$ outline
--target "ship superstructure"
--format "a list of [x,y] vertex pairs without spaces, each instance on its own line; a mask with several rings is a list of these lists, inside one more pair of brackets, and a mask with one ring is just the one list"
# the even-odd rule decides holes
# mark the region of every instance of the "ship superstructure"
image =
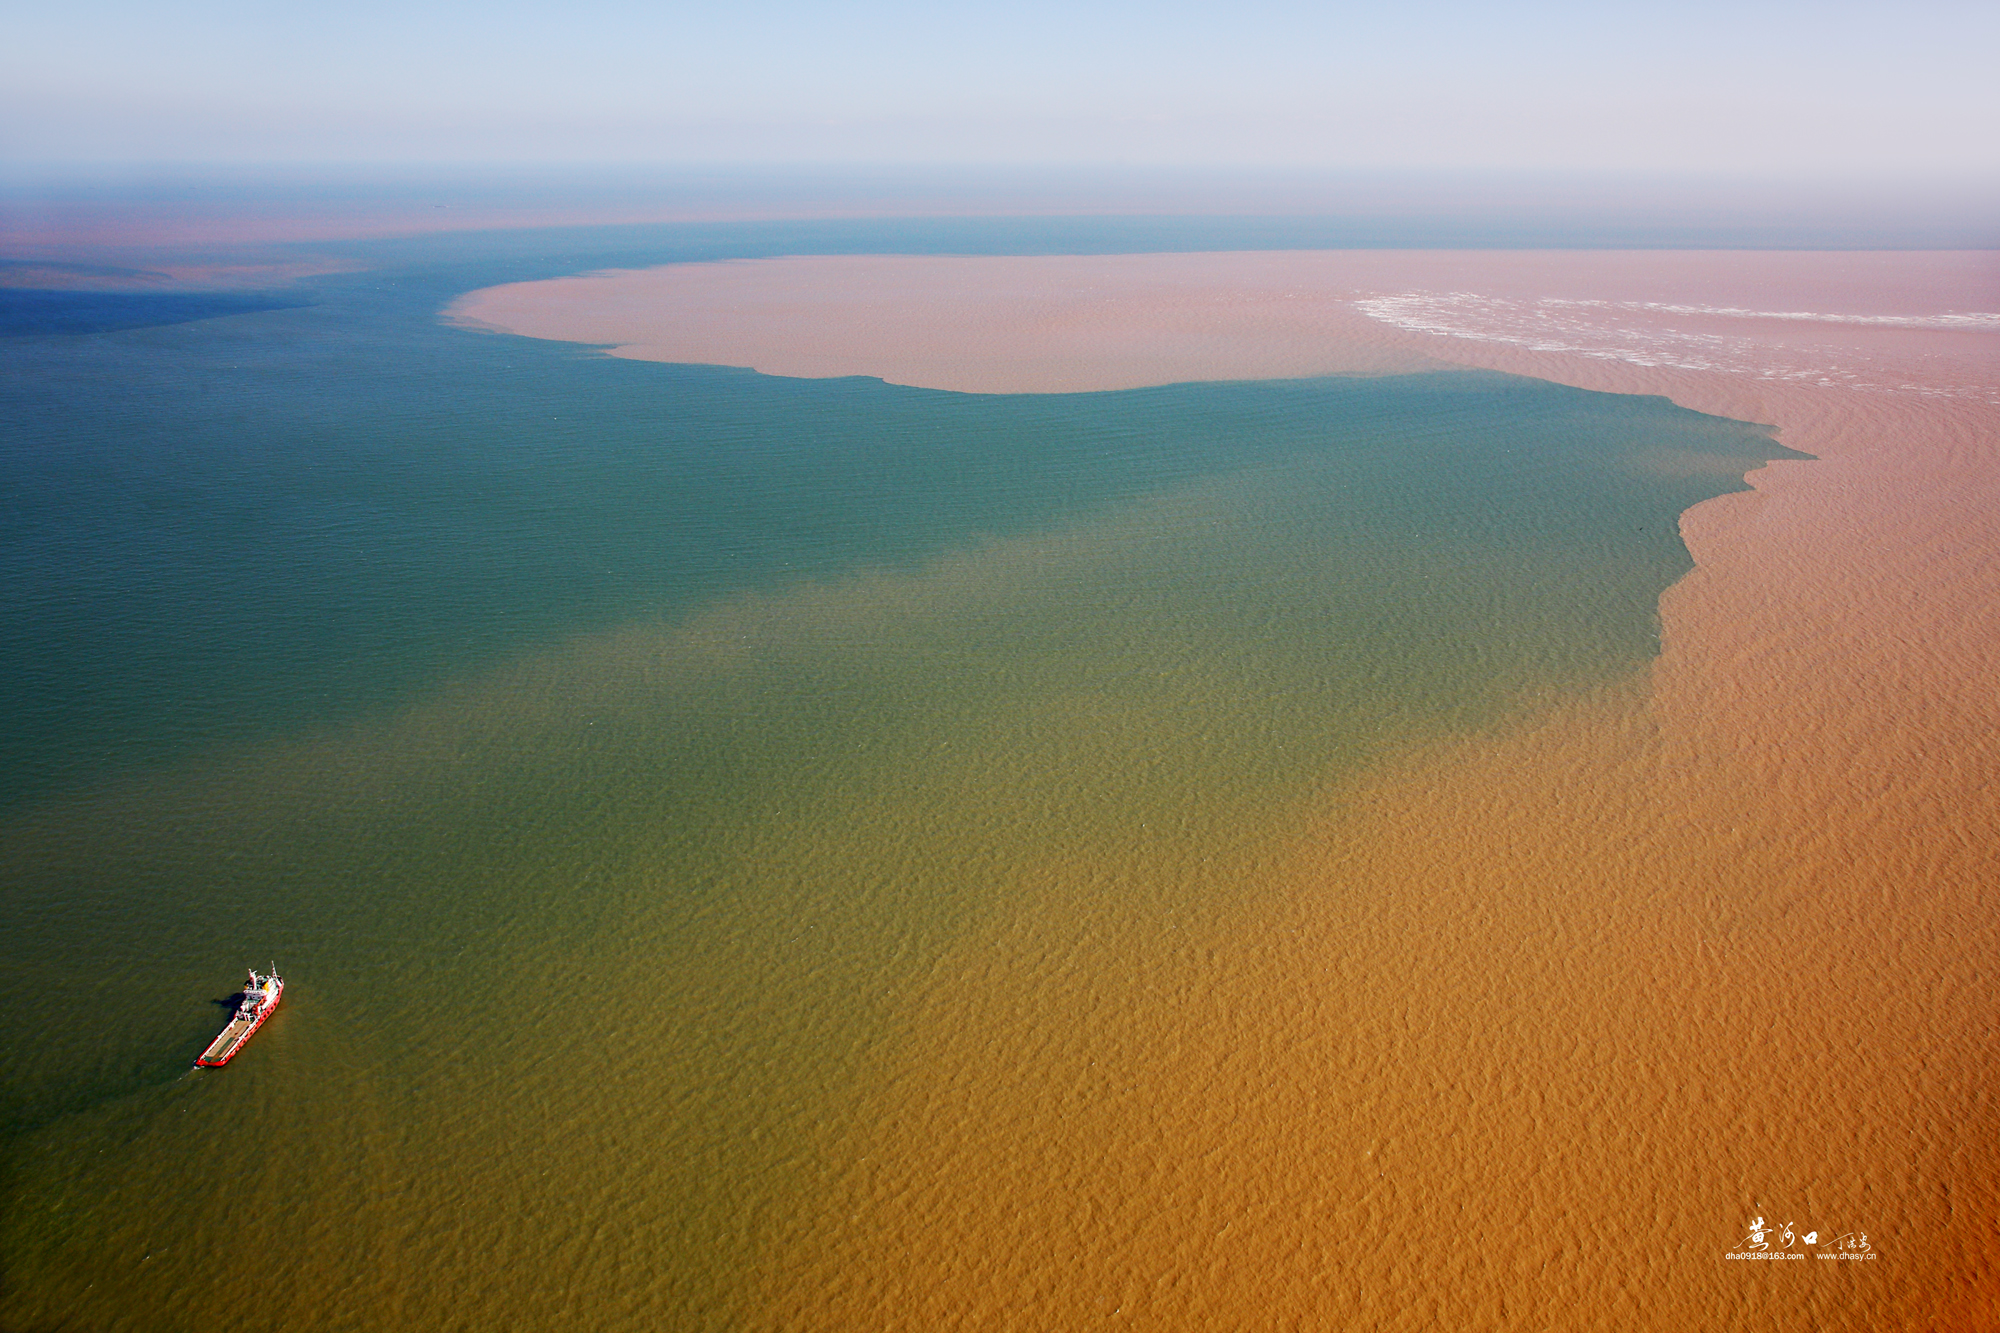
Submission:
[[252,969],[248,971],[248,980],[230,1022],[195,1062],[200,1066],[218,1067],[226,1064],[242,1047],[277,1007],[283,991],[283,979],[275,972],[275,963],[270,974],[261,976]]

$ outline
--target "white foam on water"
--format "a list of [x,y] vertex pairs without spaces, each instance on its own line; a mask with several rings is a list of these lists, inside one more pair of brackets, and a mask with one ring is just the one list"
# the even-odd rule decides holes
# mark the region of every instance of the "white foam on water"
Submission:
[[1981,333],[2000,331],[2000,313],[1952,312],[1918,316],[1756,311],[1739,307],[1553,298],[1519,300],[1468,292],[1414,291],[1362,298],[1354,305],[1372,318],[1406,330],[1657,367],[1724,373],[1761,379],[1859,390],[2000,402],[2000,388],[1989,382],[1919,383],[1873,354],[1854,347],[1798,343],[1781,345],[1751,335],[1676,326],[1665,317],[1784,322],[1796,324]]
[[1536,304],[1546,306],[1568,306],[1775,321],[1820,323],[1935,330],[2000,331],[2000,312],[1953,312],[1921,316],[1839,314],[1804,311],[1760,311],[1737,307],[1629,301],[1575,300],[1543,298]]

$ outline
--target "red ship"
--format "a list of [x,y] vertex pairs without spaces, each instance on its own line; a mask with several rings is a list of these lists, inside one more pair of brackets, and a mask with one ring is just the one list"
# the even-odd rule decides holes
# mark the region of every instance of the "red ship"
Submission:
[[272,973],[261,977],[252,968],[248,974],[248,981],[231,1021],[196,1061],[197,1066],[219,1067],[226,1064],[242,1047],[277,1007],[283,991],[283,979],[276,974],[274,964]]

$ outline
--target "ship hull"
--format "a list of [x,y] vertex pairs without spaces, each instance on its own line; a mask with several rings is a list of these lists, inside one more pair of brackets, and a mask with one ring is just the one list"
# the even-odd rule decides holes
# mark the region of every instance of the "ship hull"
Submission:
[[239,1012],[196,1061],[196,1065],[202,1067],[220,1067],[227,1064],[242,1048],[277,1008],[283,994],[283,983],[273,978],[273,992],[268,1001],[260,1006],[253,1015],[247,1016]]

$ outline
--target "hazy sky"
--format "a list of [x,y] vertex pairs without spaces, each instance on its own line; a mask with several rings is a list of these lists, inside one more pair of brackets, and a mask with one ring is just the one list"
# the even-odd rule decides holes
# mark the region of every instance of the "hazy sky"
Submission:
[[1290,2],[941,4],[934,0],[861,0],[842,4],[741,0],[706,7],[582,0],[569,3],[243,0],[180,4],[126,0],[7,0],[6,41],[0,48],[0,159],[17,165],[122,162],[1079,163],[1253,167],[1696,171],[1799,174],[1905,172],[1983,178],[2000,175],[2000,3],[1924,0],[1901,3],[1377,3],[1364,9]]

